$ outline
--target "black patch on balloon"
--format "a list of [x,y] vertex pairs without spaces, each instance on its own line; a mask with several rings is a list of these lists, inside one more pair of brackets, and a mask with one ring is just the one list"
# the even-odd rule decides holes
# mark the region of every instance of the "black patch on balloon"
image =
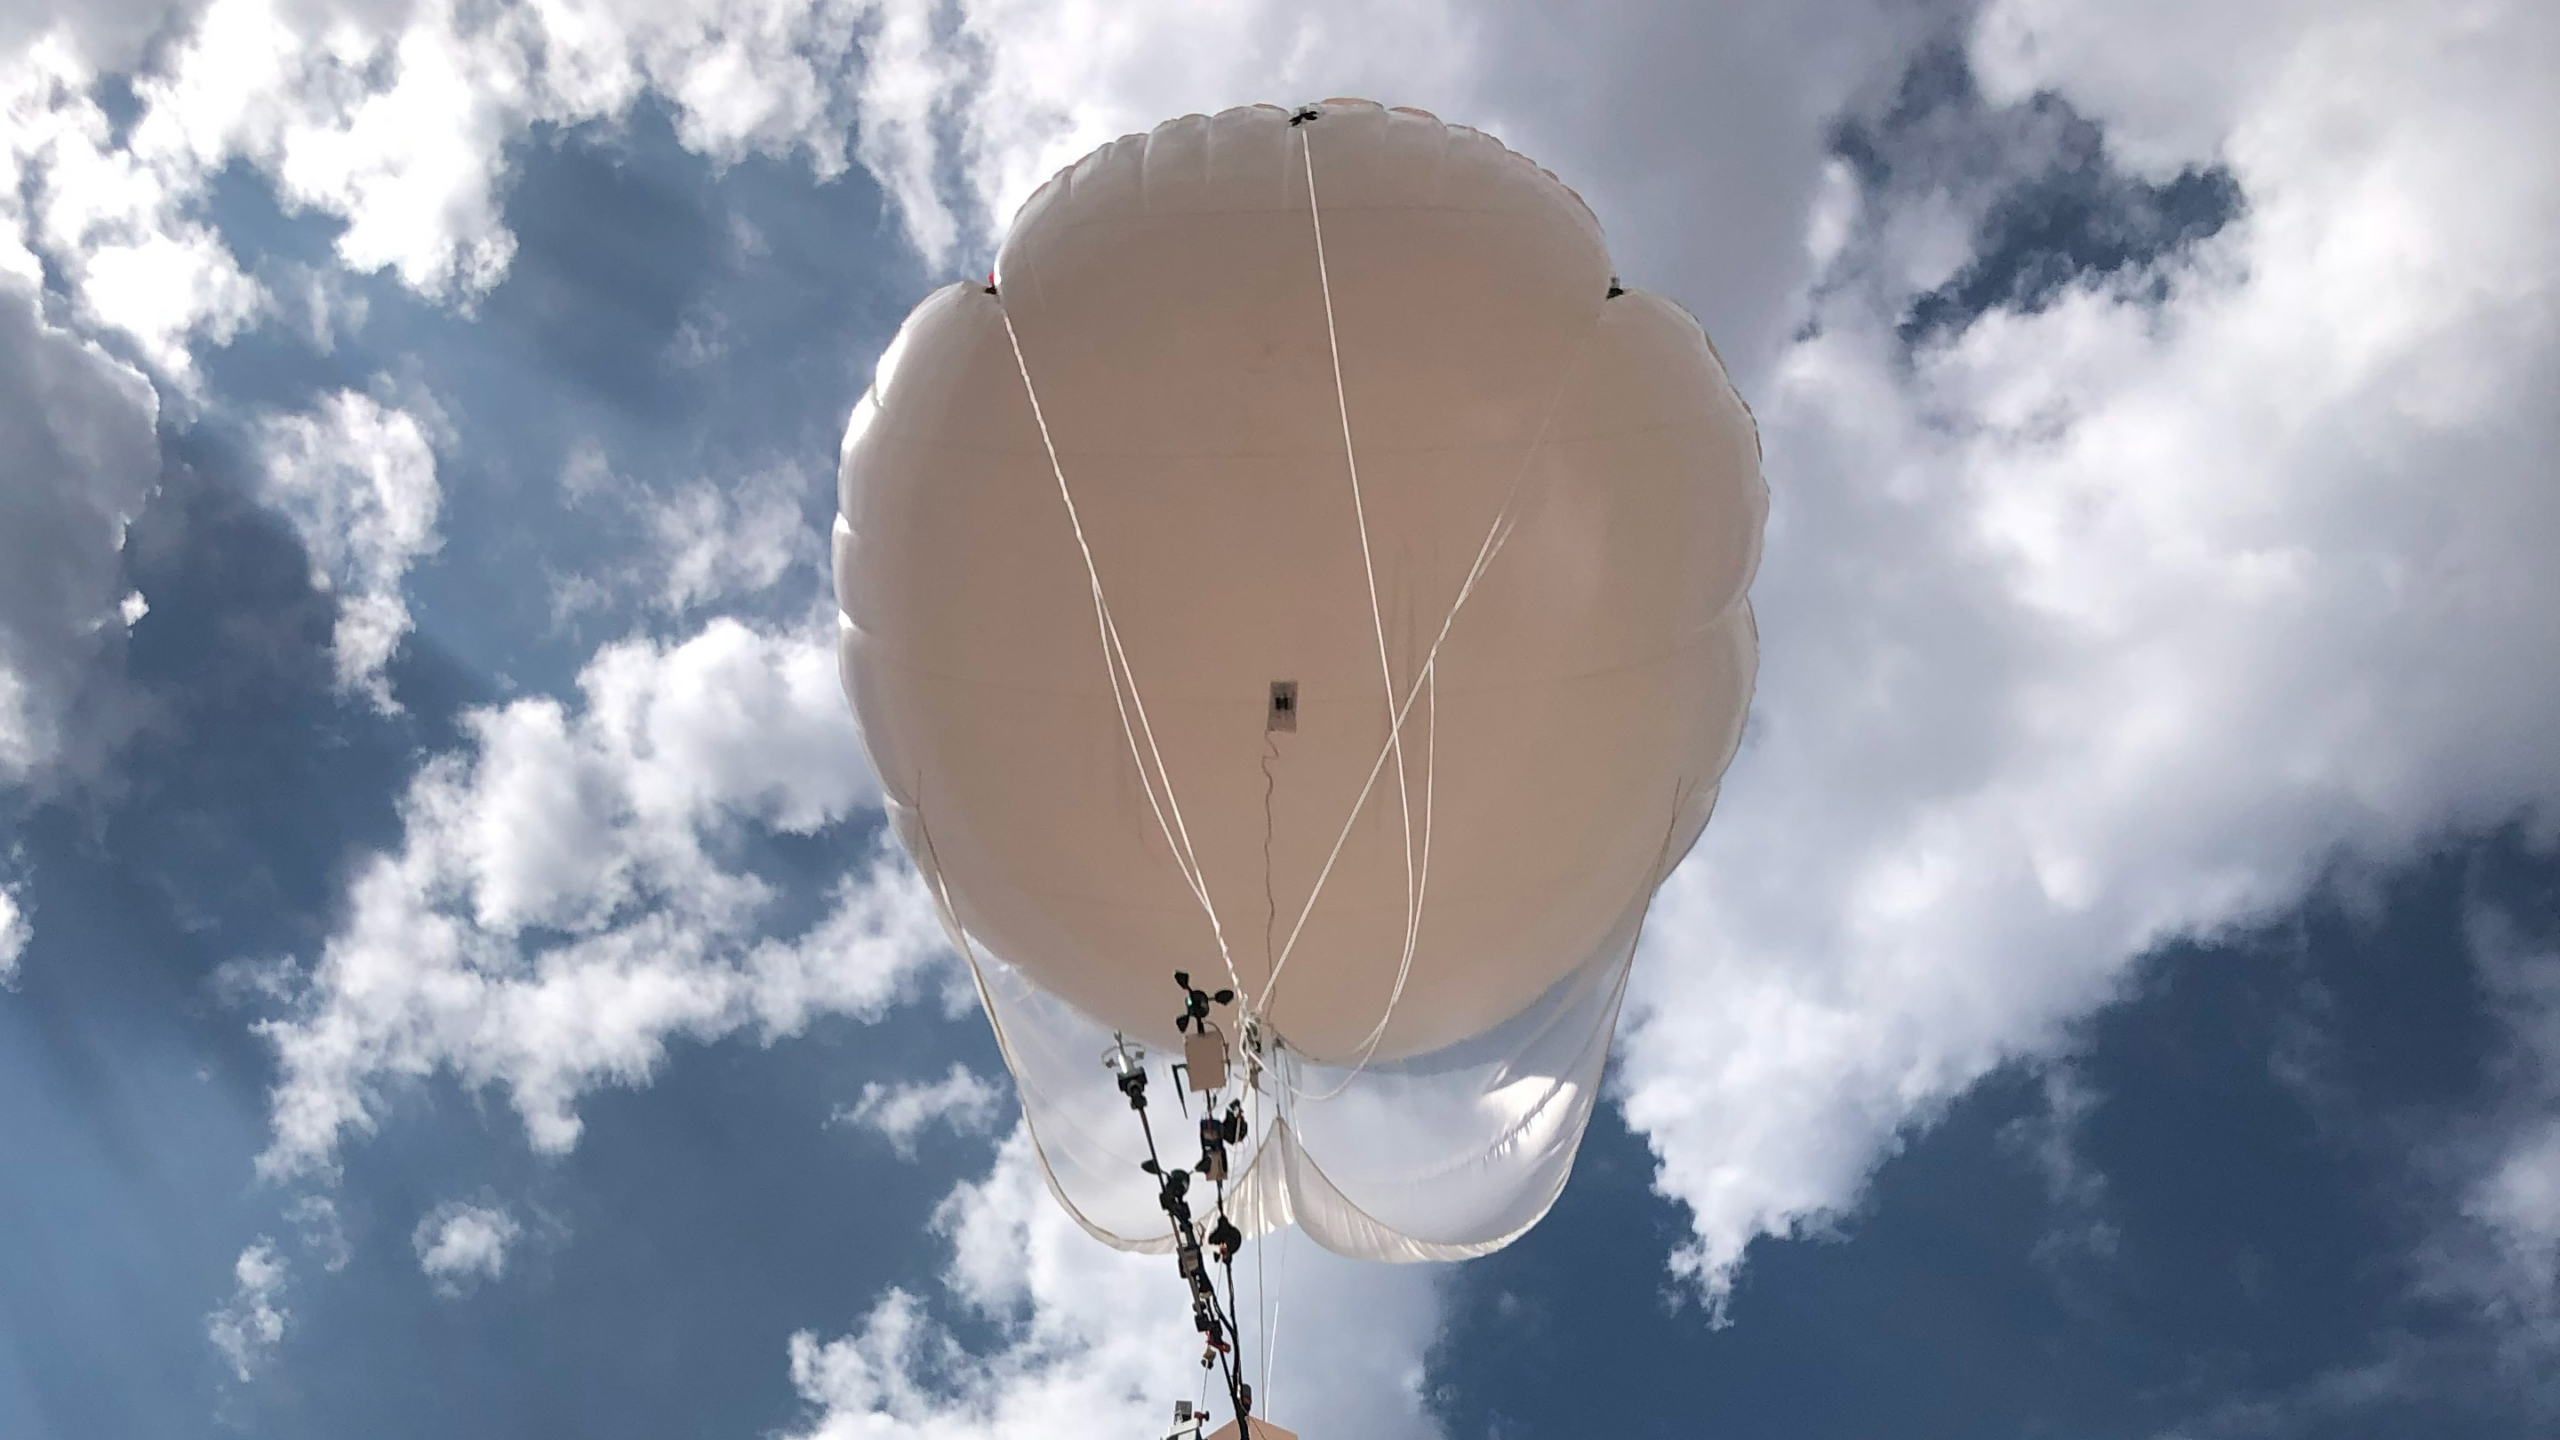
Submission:
[[1271,683],[1266,728],[1267,733],[1294,733],[1297,728],[1297,682],[1290,680],[1276,680]]

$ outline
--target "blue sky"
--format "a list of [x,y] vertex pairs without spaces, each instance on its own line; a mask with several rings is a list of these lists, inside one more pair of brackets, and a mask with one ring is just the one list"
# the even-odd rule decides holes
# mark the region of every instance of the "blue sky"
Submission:
[[1286,1285],[1273,1414],[1307,1436],[2530,1437],[2560,1417],[2560,629],[2550,395],[2560,357],[2555,20],[2534,7],[1820,4],[1789,12],[1623,3],[1563,24],[1537,6],[925,3],[283,7],[214,3],[14,10],[0,25],[0,436],[0,1362],[0,1436],[1153,1436],[1193,1381],[1170,1267],[1104,1252],[1057,1213],[1028,1163],[995,1047],[882,820],[835,682],[824,543],[842,423],[899,319],[934,284],[981,269],[1014,202],[1092,144],[1192,109],[1365,93],[1492,129],[1590,198],[1626,275],[1699,313],[1761,420],[1772,496],[1759,701],[1715,824],[1656,905],[1601,1109],[1563,1202],[1513,1249],[1457,1267],[1363,1267],[1274,1246]]

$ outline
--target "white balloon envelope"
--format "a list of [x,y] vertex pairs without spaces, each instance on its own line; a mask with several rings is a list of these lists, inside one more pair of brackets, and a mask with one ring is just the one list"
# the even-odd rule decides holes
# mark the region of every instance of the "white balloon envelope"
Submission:
[[1250,1048],[1261,1115],[1228,1204],[1249,1230],[1295,1221],[1330,1249],[1378,1259],[1455,1258],[1507,1244],[1553,1203],[1588,1117],[1645,906],[1704,825],[1741,732],[1757,661],[1748,595],[1767,507],[1754,425],[1697,322],[1672,302],[1617,285],[1596,220],[1570,189],[1491,138],[1414,111],[1337,101],[1187,117],[1102,147],[1042,187],[1014,220],[991,283],[951,285],[922,302],[884,356],[845,436],[835,548],[843,676],[894,823],[970,956],[1052,1184],[1088,1230],[1130,1249],[1169,1243],[1133,1125],[1097,1058],[1115,1034],[1176,1045],[1174,970],[1240,997],[1219,1019]]

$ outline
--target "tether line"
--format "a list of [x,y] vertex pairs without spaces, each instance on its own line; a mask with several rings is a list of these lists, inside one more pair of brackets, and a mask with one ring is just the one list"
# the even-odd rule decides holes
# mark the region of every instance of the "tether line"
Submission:
[[[1019,337],[999,293],[997,300],[1009,343],[1087,575],[1107,672],[1121,725],[1150,806],[1177,867],[1208,920],[1231,983],[1241,992],[1246,989],[1233,961],[1219,915],[1207,887],[1170,778],[1107,600],[1098,569],[1030,372]],[[1155,792],[1160,779],[1164,791],[1161,805]],[[1141,754],[1139,736],[1144,732],[1146,753]],[[1154,772],[1148,770],[1148,757],[1153,758]]]

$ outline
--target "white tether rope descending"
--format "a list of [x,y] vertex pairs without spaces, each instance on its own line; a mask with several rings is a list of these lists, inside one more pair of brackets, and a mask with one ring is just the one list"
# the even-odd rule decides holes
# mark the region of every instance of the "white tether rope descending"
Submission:
[[[1410,976],[1427,889],[1436,773],[1436,685],[1428,723],[1423,827],[1418,865],[1412,799],[1393,673],[1385,635],[1371,540],[1366,520],[1323,234],[1309,123],[1298,124],[1310,207],[1310,217],[1346,464],[1389,723],[1387,747],[1397,764],[1407,908],[1401,953],[1391,993],[1375,1025],[1362,1042],[1355,1076],[1371,1057],[1389,1025]],[[1286,949],[1275,963],[1255,1009],[1265,1008],[1287,953]],[[1370,788],[1366,784],[1352,814],[1355,820]]]
[[[1391,713],[1388,739],[1375,759],[1253,1008],[1266,1012],[1274,989],[1390,754],[1397,758],[1401,788],[1404,782],[1401,736],[1416,700],[1430,694],[1426,722],[1436,740],[1436,660],[1457,616],[1495,556],[1503,548],[1517,524],[1516,507],[1531,466],[1550,428],[1564,391],[1596,331],[1596,321],[1560,369],[1544,413],[1475,558],[1400,704],[1394,699],[1392,675],[1388,678]],[[1331,1092],[1308,1098],[1330,1099],[1363,1070],[1381,1041],[1406,984],[1417,943],[1420,911],[1427,883],[1431,780],[1427,769],[1423,868],[1411,874],[1406,945],[1386,1008],[1362,1045],[1351,1075]],[[1309,175],[1309,193],[1338,397],[1342,408],[1346,452],[1350,451],[1350,426],[1324,256],[1307,125],[1299,126]],[[1371,572],[1373,622],[1378,624],[1383,669],[1384,640]],[[1407,803],[1407,858],[1412,865],[1409,799]],[[1370,558],[1364,516],[1362,534],[1364,565]],[[1357,506],[1356,461],[1351,461]],[[1426,747],[1427,758],[1437,746]]]
[[[1034,385],[1018,335],[999,294],[999,312],[1088,577],[1097,625],[1120,722],[1150,806],[1179,871],[1209,921],[1231,984],[1240,992],[1246,989],[1233,961],[1219,916],[1202,874],[1170,779],[1107,601],[1097,567]],[[1140,753],[1139,734],[1145,735],[1145,756]],[[1164,793],[1160,805],[1156,791],[1160,779]],[[1148,770],[1149,756],[1154,761],[1153,775]]]

